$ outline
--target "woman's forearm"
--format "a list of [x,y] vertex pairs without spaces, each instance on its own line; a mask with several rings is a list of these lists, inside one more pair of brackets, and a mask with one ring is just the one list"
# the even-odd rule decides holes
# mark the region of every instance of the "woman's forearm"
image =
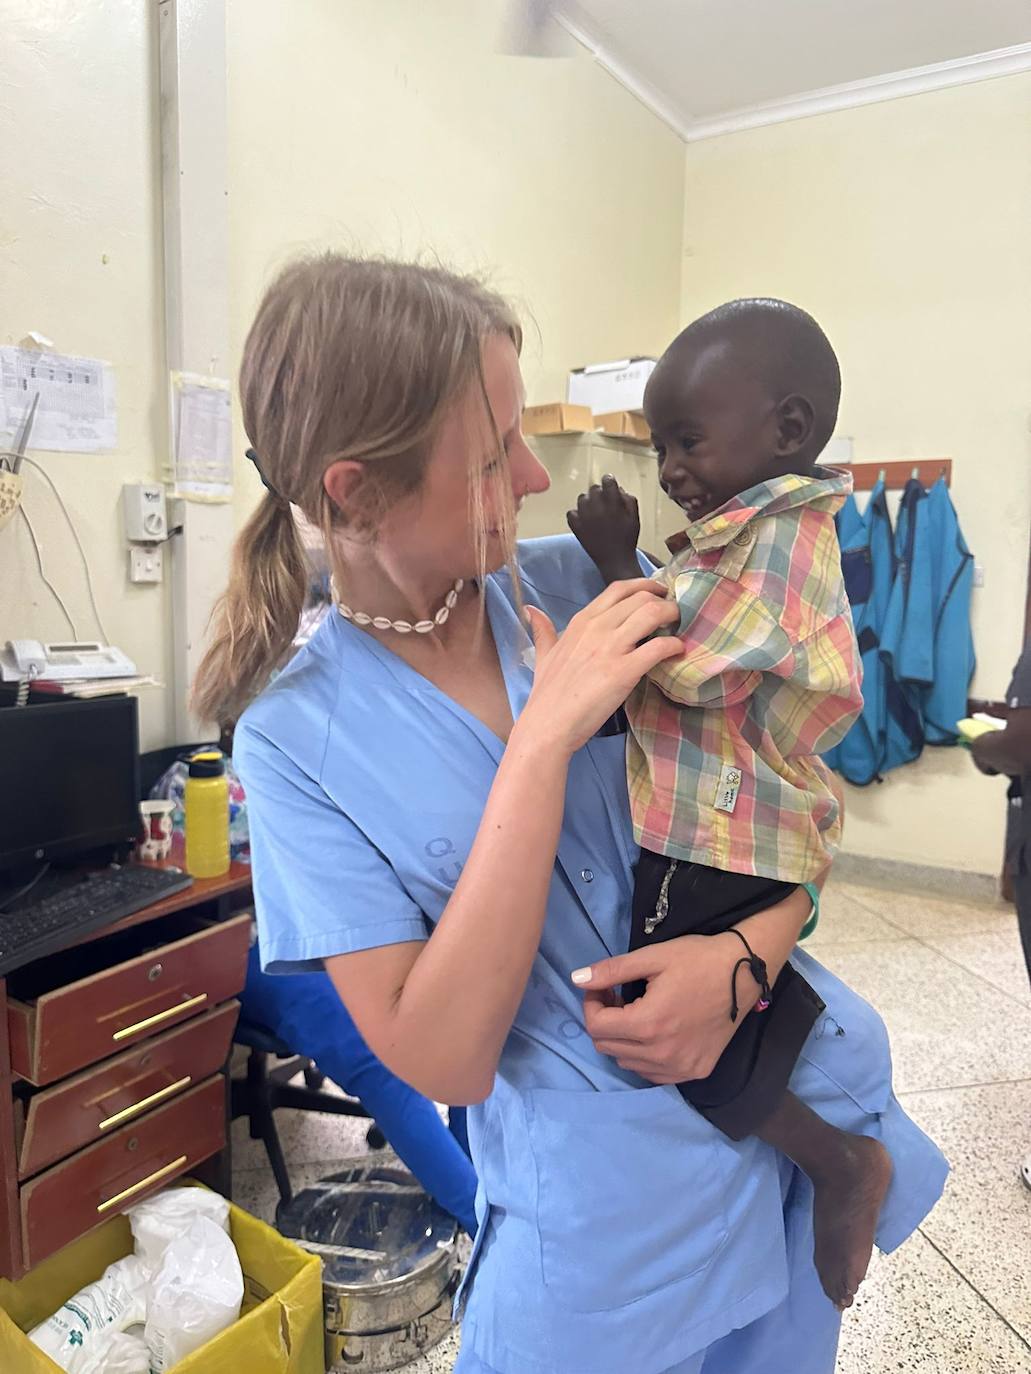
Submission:
[[[394,1072],[428,1096],[457,1105],[478,1101],[489,1095],[501,1050],[523,995],[541,936],[563,812],[569,758],[559,748],[516,724],[503,757],[474,842],[453,893],[430,939],[402,965],[381,949],[331,962],[330,971],[370,1046]],[[385,975],[392,986],[371,986]]]
[[[776,905],[737,922],[737,926],[756,954],[765,961],[770,984],[774,983],[798,940],[799,935],[812,910],[812,903],[804,889],[800,888]],[[758,997],[760,989],[743,966],[739,974],[739,995],[743,1006],[751,1005]],[[745,997],[744,990],[746,976],[755,988],[755,998]],[[826,872],[818,880],[820,887],[825,880]]]

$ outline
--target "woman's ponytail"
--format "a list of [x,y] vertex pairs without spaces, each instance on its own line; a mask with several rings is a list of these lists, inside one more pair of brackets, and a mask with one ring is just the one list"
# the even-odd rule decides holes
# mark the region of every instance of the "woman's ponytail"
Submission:
[[308,572],[303,548],[290,505],[268,492],[239,534],[234,547],[228,587],[213,611],[210,644],[194,679],[193,706],[199,718],[221,724],[236,721],[247,704],[261,691],[271,674],[287,657],[297,630],[307,588]]

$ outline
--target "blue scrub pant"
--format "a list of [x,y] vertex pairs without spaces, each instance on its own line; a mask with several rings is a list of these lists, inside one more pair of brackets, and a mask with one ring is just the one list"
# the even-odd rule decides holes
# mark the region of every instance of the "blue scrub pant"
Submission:
[[[789,1285],[789,1291],[783,1302],[754,1322],[727,1335],[685,1361],[665,1370],[662,1374],[784,1374],[834,1374],[840,1330],[840,1314],[824,1294],[813,1264],[812,1189],[807,1178],[784,1161],[782,1175],[786,1182],[784,1209]],[[471,1350],[461,1350],[452,1374],[497,1374]],[[590,1374],[628,1374],[606,1365]]]
[[389,1071],[367,1046],[326,973],[269,976],[261,972],[257,945],[250,952],[246,985],[241,998],[244,1018],[263,1024],[298,1054],[310,1059],[346,1094],[358,1098],[379,1126],[387,1140],[424,1189],[472,1235],[476,1229],[474,1202],[477,1179],[469,1158],[464,1108],[451,1108],[449,1129],[441,1120],[435,1105]]

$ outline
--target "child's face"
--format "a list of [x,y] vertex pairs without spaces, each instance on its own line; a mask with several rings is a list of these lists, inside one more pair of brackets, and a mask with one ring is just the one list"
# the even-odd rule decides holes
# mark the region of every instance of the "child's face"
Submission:
[[658,456],[659,482],[666,494],[680,506],[692,523],[705,517],[734,496],[783,471],[778,406],[760,380],[735,353],[731,344],[724,340],[697,345],[687,341],[666,352],[648,383],[644,399],[644,411]]

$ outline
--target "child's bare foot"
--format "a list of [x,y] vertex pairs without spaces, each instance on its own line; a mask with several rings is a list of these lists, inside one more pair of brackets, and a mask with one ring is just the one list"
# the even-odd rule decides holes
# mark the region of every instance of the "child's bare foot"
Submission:
[[892,1167],[888,1153],[880,1142],[864,1136],[839,1132],[840,1147],[821,1163],[820,1177],[813,1177],[814,1201],[815,1265],[825,1292],[840,1311],[850,1306],[868,1268],[880,1209],[891,1179]]

